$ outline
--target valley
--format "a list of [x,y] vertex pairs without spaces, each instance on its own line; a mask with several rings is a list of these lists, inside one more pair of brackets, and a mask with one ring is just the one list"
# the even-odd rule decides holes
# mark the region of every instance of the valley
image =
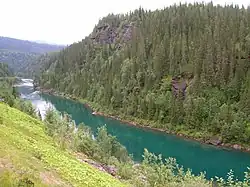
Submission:
[[[92,31],[79,41],[67,46],[45,44],[5,37],[0,37],[0,182],[9,186],[25,184],[34,184],[40,186],[86,186],[177,187],[245,187],[250,186],[250,71],[250,7],[235,5],[217,5],[212,2],[204,3],[176,4],[152,11],[141,7],[127,13],[119,14],[110,13],[97,21]],[[61,40],[71,38],[70,34],[75,28],[68,23],[76,24],[70,18],[71,14],[67,14],[67,19],[57,21],[64,26],[62,31],[57,33]]]

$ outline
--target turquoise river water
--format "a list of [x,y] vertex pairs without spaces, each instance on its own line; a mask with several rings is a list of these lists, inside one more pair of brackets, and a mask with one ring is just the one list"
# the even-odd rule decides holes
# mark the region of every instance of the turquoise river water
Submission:
[[61,112],[66,112],[72,116],[73,120],[78,124],[82,122],[91,127],[92,131],[96,132],[98,127],[106,124],[109,133],[117,137],[120,143],[125,146],[130,154],[132,154],[135,161],[141,161],[144,148],[146,148],[151,152],[157,154],[161,154],[165,157],[172,157],[176,158],[177,162],[185,168],[190,168],[194,174],[198,174],[203,171],[206,171],[206,177],[209,178],[216,176],[226,178],[226,175],[231,168],[234,172],[235,176],[242,180],[244,173],[250,165],[250,154],[238,151],[226,150],[209,145],[205,145],[195,141],[190,140],[186,140],[176,136],[144,129],[124,124],[116,120],[110,119],[105,117],[92,115],[92,111],[81,103],[55,96],[43,94],[33,91],[33,87],[32,80],[27,79],[23,79],[23,83],[18,86],[22,97],[31,101],[35,107],[37,107],[43,116],[47,107],[51,106]]

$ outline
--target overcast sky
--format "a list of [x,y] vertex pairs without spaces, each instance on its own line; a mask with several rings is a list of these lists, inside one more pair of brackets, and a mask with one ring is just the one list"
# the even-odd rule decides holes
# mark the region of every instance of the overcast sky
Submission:
[[[125,13],[131,10],[133,10],[141,6],[146,9],[150,9],[152,10],[180,2],[179,0],[111,0],[38,0],[0,0],[0,36],[6,36],[20,39],[45,41],[50,43],[63,44],[70,44],[79,41],[91,32],[94,26],[100,18],[105,16],[109,13]],[[250,2],[249,0],[213,0],[214,4],[219,4],[232,3],[247,6]],[[181,2],[194,2],[194,0],[182,0]],[[202,2],[209,2],[212,0],[205,0]]]

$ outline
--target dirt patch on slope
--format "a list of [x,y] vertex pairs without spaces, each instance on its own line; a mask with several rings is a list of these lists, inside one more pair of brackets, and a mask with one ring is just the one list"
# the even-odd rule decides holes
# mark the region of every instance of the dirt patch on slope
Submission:
[[44,171],[46,172],[42,172],[40,173],[40,177],[42,181],[42,182],[50,186],[57,186],[65,187],[69,187],[73,186],[63,181],[62,180],[56,173],[48,171]]
[[3,158],[0,158],[0,174],[4,171],[9,170],[13,170],[14,168],[13,164],[7,159]]

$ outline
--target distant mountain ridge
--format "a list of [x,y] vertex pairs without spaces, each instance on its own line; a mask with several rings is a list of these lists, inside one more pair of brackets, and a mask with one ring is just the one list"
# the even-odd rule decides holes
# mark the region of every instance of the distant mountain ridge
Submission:
[[38,65],[36,62],[39,56],[43,54],[60,51],[62,49],[67,46],[59,45],[51,45],[51,44],[32,42],[34,41],[23,40],[6,37],[1,37],[0,35],[0,62],[3,62],[9,65],[10,68],[14,71],[16,75],[24,77],[32,77],[34,71]]
[[41,44],[45,44],[59,46],[63,46],[65,47],[69,44],[60,44],[52,42],[50,42],[42,40],[29,40],[29,41]]
[[54,45],[38,42],[40,43],[26,40],[22,40],[6,37],[1,37],[0,35],[0,49],[3,49],[13,51],[25,52],[32,53],[36,53],[41,54],[53,51],[58,51],[65,47],[66,46],[60,45]]

